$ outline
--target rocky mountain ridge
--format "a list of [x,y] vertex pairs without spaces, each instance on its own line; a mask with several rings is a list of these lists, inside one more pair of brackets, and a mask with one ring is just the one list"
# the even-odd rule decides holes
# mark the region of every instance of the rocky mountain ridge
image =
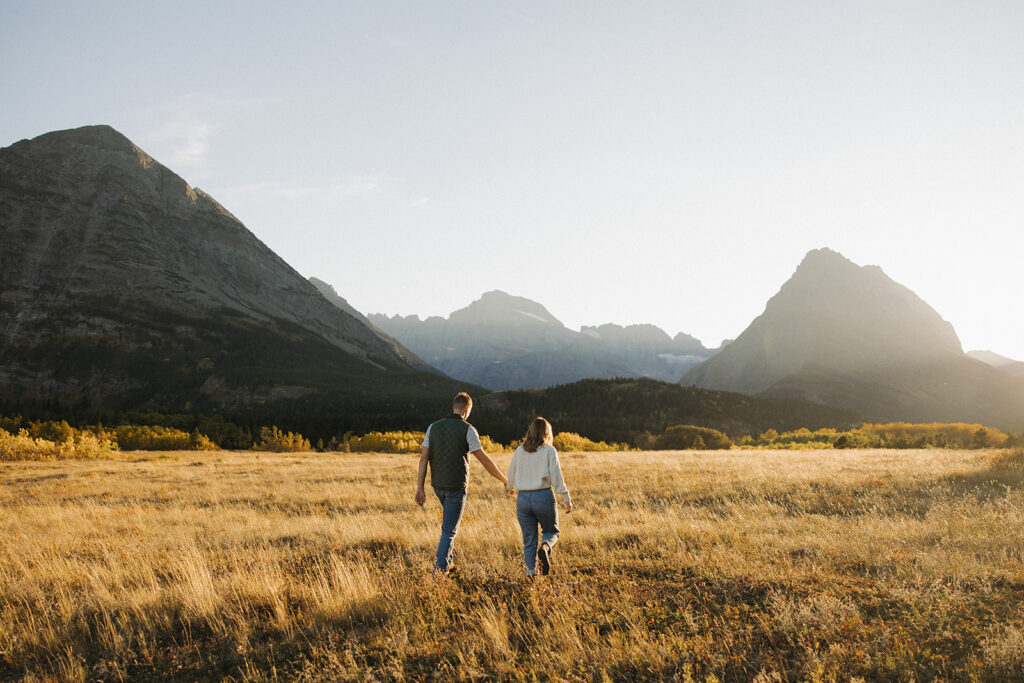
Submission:
[[372,314],[367,317],[374,326],[397,339],[434,367],[447,375],[496,390],[545,387],[574,382],[584,378],[643,377],[676,382],[687,370],[714,354],[691,336],[680,334],[673,338],[653,325],[622,326],[611,324],[581,328],[579,332],[568,329],[542,305],[534,301],[495,290],[444,318],[435,316],[422,320],[417,316],[390,316]]

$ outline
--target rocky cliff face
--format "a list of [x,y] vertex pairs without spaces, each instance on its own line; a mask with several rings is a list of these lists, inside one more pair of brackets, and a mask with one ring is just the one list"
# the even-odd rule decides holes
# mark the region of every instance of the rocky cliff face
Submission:
[[391,335],[437,369],[450,376],[497,390],[552,386],[574,382],[585,378],[648,377],[675,382],[689,369],[711,355],[696,339],[679,334],[674,340],[654,325],[584,327],[578,332],[568,329],[538,302],[494,290],[446,318],[391,317],[375,314],[368,316],[373,325]]
[[[95,126],[47,134],[0,149],[0,352],[4,359],[0,387],[9,397],[98,403],[155,400],[173,395],[239,398],[223,387],[248,386],[242,396],[263,401],[268,393],[254,387],[271,382],[285,366],[305,363],[298,356],[288,363],[289,345],[303,346],[329,368],[360,376],[369,372],[413,372],[427,367],[408,350],[375,334],[363,321],[326,301],[320,292],[271,251],[220,204],[167,169],[109,126]],[[280,381],[300,394],[321,382],[309,377]],[[243,366],[256,368],[249,379],[244,376]]]
[[952,326],[909,289],[891,280],[876,266],[859,267],[835,252],[823,248],[809,253],[791,278],[768,303],[764,313],[718,355],[690,371],[681,383],[758,395],[802,398],[857,411],[875,419],[929,420],[986,420],[1014,428],[1024,425],[1024,387],[965,354]]

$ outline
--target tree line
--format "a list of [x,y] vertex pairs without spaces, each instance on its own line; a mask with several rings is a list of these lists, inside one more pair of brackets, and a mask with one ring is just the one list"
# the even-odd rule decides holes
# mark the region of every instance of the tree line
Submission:
[[[202,433],[197,426],[189,430],[158,424],[137,424],[72,426],[65,420],[28,420],[16,416],[0,418],[0,460],[100,457],[115,451],[230,450],[250,450],[276,452],[352,452],[419,453],[425,432],[404,430],[374,431],[359,435],[349,432],[313,442],[301,433],[280,428],[276,425],[262,426],[253,433],[218,418],[202,423],[215,428],[212,434]],[[575,432],[556,432],[554,446],[561,451],[690,450],[718,450],[736,448],[785,449],[907,448],[939,448],[960,449],[1007,448],[1024,444],[1024,435],[1016,435],[978,424],[958,423],[929,423],[919,424],[898,422],[881,424],[867,423],[845,430],[826,428],[812,430],[805,428],[781,432],[772,429],[756,434],[733,438],[718,429],[696,425],[671,425],[659,434],[643,433],[635,443],[594,440]],[[486,452],[511,452],[522,440],[500,441],[485,433],[480,437]]]

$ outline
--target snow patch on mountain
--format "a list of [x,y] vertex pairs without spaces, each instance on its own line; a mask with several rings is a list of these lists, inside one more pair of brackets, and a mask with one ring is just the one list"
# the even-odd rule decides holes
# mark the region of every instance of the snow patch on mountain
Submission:
[[538,315],[517,309],[512,308],[514,311],[520,314],[539,321],[545,323],[549,323],[550,321]]

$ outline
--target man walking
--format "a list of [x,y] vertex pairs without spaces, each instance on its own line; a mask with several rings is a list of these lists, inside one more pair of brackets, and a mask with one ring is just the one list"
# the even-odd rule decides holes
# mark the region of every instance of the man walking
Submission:
[[422,507],[427,499],[424,488],[428,463],[431,471],[431,484],[442,506],[442,521],[441,534],[434,565],[434,572],[447,573],[453,569],[454,540],[463,514],[467,490],[469,454],[474,455],[491,475],[505,484],[508,480],[483,450],[477,430],[467,420],[472,409],[472,398],[464,392],[454,396],[452,414],[429,425],[422,445],[415,502]]

